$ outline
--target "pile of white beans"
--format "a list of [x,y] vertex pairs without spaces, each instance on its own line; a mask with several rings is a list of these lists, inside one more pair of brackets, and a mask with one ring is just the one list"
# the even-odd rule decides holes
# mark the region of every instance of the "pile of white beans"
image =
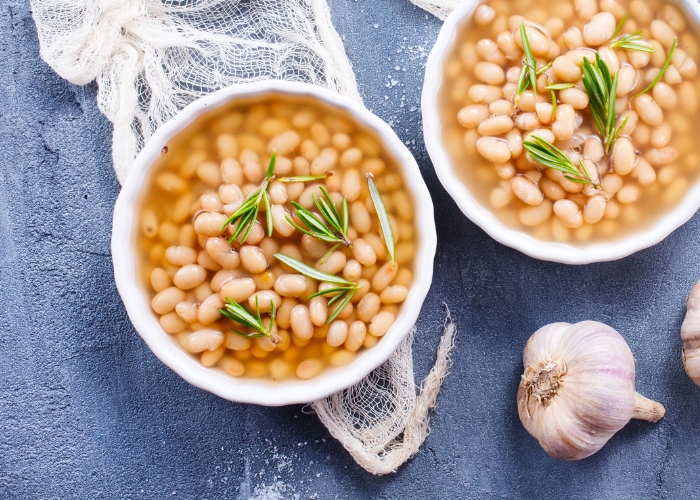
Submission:
[[[391,327],[413,280],[411,266],[415,249],[413,203],[391,158],[374,138],[337,110],[323,108],[309,99],[291,98],[275,98],[262,104],[234,106],[209,118],[200,133],[173,141],[162,156],[140,214],[145,279],[155,292],[151,305],[160,318],[161,327],[207,367],[217,366],[232,376],[266,377],[275,380],[293,378],[310,379],[327,367],[348,364],[360,349],[373,347]],[[273,179],[269,187],[274,233],[267,237],[263,204],[253,229],[244,244],[227,242],[233,227],[220,231],[226,220],[262,182],[273,149],[277,154],[275,177],[334,174],[322,181],[340,211],[342,198],[348,200],[351,248],[341,245],[321,264],[320,260],[332,245],[299,232],[284,217],[293,217],[292,200],[315,212],[312,193],[321,198],[320,182],[283,183]],[[273,256],[280,251],[320,270],[360,284],[360,288],[331,324],[325,324],[336,305],[328,306],[328,296],[306,298],[329,284],[310,279],[283,265]],[[271,302],[276,306],[276,318],[271,337],[249,338],[233,332],[243,328],[220,314],[229,297],[254,312],[257,300],[264,324],[270,325]],[[396,263],[391,264],[365,178],[372,172],[390,217],[394,234]]]
[[[541,239],[588,241],[594,237],[614,237],[659,217],[665,208],[678,203],[696,173],[700,158],[693,134],[698,109],[697,74],[698,43],[680,10],[661,1],[589,0],[493,0],[477,6],[473,20],[445,64],[445,84],[442,91],[447,125],[446,141],[456,169],[500,218],[513,227],[526,228]],[[585,57],[594,64],[596,51],[612,72],[620,74],[617,92],[617,125],[628,120],[609,154],[605,154],[601,137],[589,109],[589,99],[582,81],[582,62]],[[556,145],[578,166],[581,159],[601,189],[567,180],[561,172],[539,164],[524,151],[523,142],[535,135]],[[537,67],[552,66],[537,78],[537,94],[530,88],[518,97],[516,93],[524,58],[519,26],[524,22]],[[617,24],[626,17],[620,35],[642,31],[643,43],[653,48],[654,54],[610,47]],[[675,36],[679,39],[670,64],[661,81],[644,95],[632,97],[650,84],[660,72]],[[551,92],[545,87],[558,83],[573,83],[573,87],[556,91],[557,106],[554,118]]]

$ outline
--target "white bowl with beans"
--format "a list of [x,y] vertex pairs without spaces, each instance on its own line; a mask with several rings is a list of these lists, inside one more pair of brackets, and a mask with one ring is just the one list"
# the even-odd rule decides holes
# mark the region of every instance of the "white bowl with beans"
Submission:
[[[697,130],[700,81],[697,70],[700,6],[695,0],[656,1],[624,0],[524,0],[463,0],[445,22],[427,62],[422,98],[423,127],[426,145],[439,179],[465,215],[496,240],[537,259],[572,264],[585,264],[619,259],[658,243],[691,218],[700,207],[700,151],[692,131]],[[583,57],[594,63],[595,51],[619,77],[616,108],[616,123],[629,118],[619,137],[606,153],[588,107],[588,97],[581,79]],[[561,173],[544,167],[522,151],[522,140],[531,140],[535,135],[559,147],[577,166],[579,159],[597,175],[598,189],[569,182]],[[528,89],[517,97],[513,94],[524,58],[519,26],[524,21],[538,70],[537,92]],[[614,47],[611,43],[638,30],[643,30],[641,43],[654,48],[653,54]],[[636,95],[660,73],[675,36],[678,43],[662,80],[644,94]],[[556,90],[558,106],[553,110],[546,85],[572,85]],[[612,32],[620,24],[619,36]]]
[[[138,156],[119,195],[114,212],[112,250],[116,284],[132,324],[156,356],[188,382],[228,400],[270,406],[304,403],[317,400],[357,383],[391,355],[415,323],[431,283],[436,242],[432,202],[414,158],[388,125],[356,102],[316,86],[284,81],[265,81],[228,87],[190,104],[156,132]],[[324,284],[310,286],[309,280],[286,269],[273,271],[274,252],[293,254],[298,259],[316,258],[329,247],[303,237],[300,249],[292,246],[294,228],[285,224],[283,205],[288,196],[305,206],[311,206],[311,187],[271,182],[269,191],[276,234],[285,233],[278,244],[261,229],[264,215],[256,222],[245,245],[235,249],[220,235],[222,219],[236,208],[227,207],[253,188],[245,179],[259,181],[267,148],[278,152],[277,169],[299,176],[298,168],[324,170],[322,162],[338,162],[335,175],[326,178],[329,191],[335,189],[357,200],[356,170],[339,167],[344,162],[350,164],[364,151],[363,167],[376,174],[377,187],[384,190],[396,242],[396,262],[411,262],[410,266],[386,277],[378,255],[382,253],[375,223],[366,219],[372,214],[357,202],[350,204],[350,235],[355,245],[332,252],[321,268],[326,272],[352,276],[367,288],[361,300],[346,304],[335,322],[325,327],[314,327],[312,344],[321,331],[324,355],[331,361],[321,368],[306,360],[283,368],[291,348],[301,352],[309,339],[292,342],[298,333],[314,326],[318,314],[331,315],[324,301],[294,306],[295,297],[323,288]],[[279,324],[283,315],[289,332],[273,328],[289,349],[260,371],[265,356],[276,347],[266,338],[251,340],[219,328],[221,301],[219,296],[232,298],[255,313],[255,298],[264,316],[276,301]],[[285,159],[284,155],[293,156],[289,132],[274,132],[286,123],[310,122],[303,103],[307,103],[327,128],[316,127],[314,134],[334,132],[332,124],[359,126],[357,134],[335,132],[326,151],[314,151],[313,140],[303,146],[303,155],[317,157],[310,168],[303,158]],[[229,134],[216,132],[218,157],[208,160],[193,149],[203,140],[211,116],[217,116],[216,127],[226,132],[236,120],[243,125],[235,143]],[[247,128],[260,110],[272,110],[262,126],[277,134],[268,145]],[[218,186],[218,191],[191,194],[185,173],[192,161],[192,180],[198,186]],[[172,221],[157,214],[158,204],[168,205],[171,193],[178,193],[172,206]],[[158,170],[169,153],[181,173]],[[246,113],[226,113],[240,102],[251,103]],[[366,158],[374,147],[387,162],[385,174],[382,161]],[[346,118],[332,123],[321,108]],[[289,120],[274,118],[273,113],[287,113]],[[225,150],[237,149],[229,155],[243,162],[224,157]],[[303,110],[291,117],[290,106]],[[238,176],[240,187],[226,178]],[[343,154],[332,156],[333,147]],[[254,159],[256,147],[262,159]],[[168,246],[150,241],[169,241]]]

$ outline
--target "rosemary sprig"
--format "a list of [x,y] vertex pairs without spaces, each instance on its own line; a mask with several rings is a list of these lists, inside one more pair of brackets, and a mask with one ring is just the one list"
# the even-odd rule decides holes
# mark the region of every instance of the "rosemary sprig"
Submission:
[[516,94],[516,98],[520,96],[531,85],[534,93],[537,94],[537,78],[536,61],[532,53],[528,35],[527,34],[524,22],[521,22],[520,29],[520,34],[525,58],[519,80]]
[[346,280],[337,276],[320,271],[286,254],[278,253],[274,256],[280,261],[303,275],[315,280],[333,284],[337,286],[324,290],[319,291],[309,296],[308,300],[319,296],[335,294],[327,303],[328,307],[338,302],[338,304],[325,323],[326,325],[332,322],[349,302],[360,287],[358,283]]
[[537,161],[546,167],[561,171],[565,174],[565,178],[573,182],[584,184],[590,184],[600,190],[600,185],[594,181],[582,159],[580,162],[580,171],[573,163],[562,151],[552,144],[542,138],[532,135],[530,141],[524,141],[523,145],[528,153]]
[[285,216],[286,220],[299,231],[310,236],[329,243],[337,243],[323,257],[320,262],[324,263],[330,255],[341,244],[351,248],[352,244],[347,235],[349,223],[347,199],[343,198],[341,205],[342,215],[337,209],[327,190],[322,186],[318,186],[324,196],[320,199],[312,192],[312,199],[324,220],[320,219],[314,214],[297,203],[293,201],[292,204],[300,221],[309,229],[304,228],[297,224],[289,216]]
[[238,210],[231,215],[222,225],[221,230],[223,232],[229,224],[236,224],[236,227],[228,242],[232,242],[244,233],[241,243],[245,242],[250,234],[257,219],[261,202],[264,203],[266,212],[266,221],[268,236],[272,236],[273,228],[271,209],[271,204],[268,192],[269,186],[274,177],[274,172],[276,160],[276,152],[273,151],[268,167],[265,179],[260,188],[252,192]]
[[610,45],[610,49],[621,49],[634,50],[642,52],[653,53],[654,49],[650,46],[638,43],[639,41],[645,39],[640,35],[642,32],[641,30],[628,35],[625,35],[614,41]]
[[275,304],[273,300],[270,301],[271,305],[270,320],[268,327],[263,324],[259,308],[258,297],[256,296],[255,300],[256,310],[254,315],[240,304],[227,297],[228,304],[225,304],[224,309],[219,309],[221,315],[235,322],[254,330],[259,333],[245,333],[232,328],[235,333],[248,338],[271,337],[271,333],[275,323],[276,313]]
[[665,62],[661,70],[655,79],[643,90],[637,94],[633,96],[633,98],[643,94],[652,89],[661,79],[667,70],[671,62],[673,54],[677,45],[677,37],[675,37],[670,48]]
[[583,58],[583,82],[589,98],[591,113],[602,136],[606,155],[610,152],[613,144],[627,121],[627,117],[619,127],[615,128],[616,110],[616,94],[618,83],[618,72],[613,78],[606,63],[600,57],[597,52],[595,66],[587,58]]
[[546,89],[551,90],[563,90],[574,87],[576,85],[573,83],[558,83],[554,84],[551,84],[547,86],[546,85]]
[[391,258],[391,263],[395,264],[395,249],[393,233],[389,216],[381,196],[375,183],[373,174],[369,173],[368,172],[367,177],[370,195],[376,211],[383,234],[386,247]]
[[616,38],[620,33],[624,24],[630,18],[629,14],[625,14],[621,19],[617,25],[612,38]]
[[305,176],[300,176],[282,177],[278,179],[279,182],[286,183],[312,182],[314,181],[326,179],[334,174],[334,171],[329,171],[323,174],[312,176],[313,175]]

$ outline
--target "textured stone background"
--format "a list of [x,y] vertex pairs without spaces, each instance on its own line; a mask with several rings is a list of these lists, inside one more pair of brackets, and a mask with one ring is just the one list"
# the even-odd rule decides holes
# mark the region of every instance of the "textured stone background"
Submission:
[[[76,87],[60,79],[39,57],[35,27],[25,1],[4,0],[0,9],[0,425],[0,499],[167,498],[410,498],[697,498],[700,481],[697,449],[700,445],[700,392],[683,373],[678,332],[684,312],[684,299],[693,281],[700,277],[698,216],[657,246],[615,263],[573,267],[536,261],[494,242],[460,213],[435,176],[421,139],[419,96],[425,59],[441,23],[403,0],[330,0],[332,14],[355,68],[365,103],[390,124],[415,153],[435,203],[439,241],[434,282],[422,312],[415,347],[417,376],[422,378],[431,366],[443,316],[442,300],[451,306],[460,331],[453,369],[441,392],[430,435],[419,454],[395,475],[374,478],[360,469],[318,421],[300,407],[266,408],[230,403],[187,384],[155,358],[130,325],[114,285],[109,250],[112,209],[119,190],[110,162],[111,125],[95,108],[96,86]],[[666,404],[667,416],[659,425],[632,422],[592,458],[576,463],[558,462],[545,454],[518,421],[514,400],[521,370],[521,349],[529,335],[547,322],[600,319],[621,331],[637,357],[637,390]]]

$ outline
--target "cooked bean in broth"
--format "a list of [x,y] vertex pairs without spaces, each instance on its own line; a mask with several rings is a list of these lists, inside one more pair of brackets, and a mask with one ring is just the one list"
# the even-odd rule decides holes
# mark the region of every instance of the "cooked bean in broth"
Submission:
[[[168,144],[153,170],[139,215],[142,276],[152,293],[152,309],[158,314],[162,328],[206,367],[217,367],[230,375],[278,380],[313,378],[327,367],[349,364],[360,351],[373,347],[393,324],[413,282],[412,266],[417,237],[414,225],[413,202],[394,159],[371,132],[342,111],[303,97],[277,96],[242,100],[206,114]],[[370,192],[368,176],[372,176],[388,213],[395,244],[395,263],[391,258]],[[314,220],[330,231],[313,231]],[[230,223],[230,217],[243,212],[249,215]],[[274,152],[274,175],[267,177]],[[336,216],[339,230],[330,222]]]
[[700,53],[696,31],[679,3],[654,0],[489,0],[478,6],[472,20],[463,27],[445,66],[439,99],[443,125],[443,138],[453,167],[475,198],[507,226],[528,232],[540,240],[578,243],[611,240],[643,230],[676,206],[698,175],[700,156],[694,133],[700,126],[697,116],[699,82],[696,61]]

